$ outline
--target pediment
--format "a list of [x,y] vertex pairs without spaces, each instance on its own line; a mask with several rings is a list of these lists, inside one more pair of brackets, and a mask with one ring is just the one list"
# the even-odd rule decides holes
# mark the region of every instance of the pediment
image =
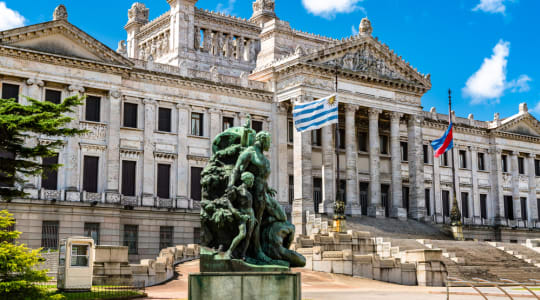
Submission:
[[503,119],[503,124],[496,130],[498,131],[516,134],[529,136],[540,137],[540,123],[533,116],[528,113],[523,115],[515,118],[510,118],[505,123]]
[[341,70],[364,75],[372,78],[376,78],[382,80],[396,81],[423,87],[426,89],[431,89],[430,75],[425,75],[421,74],[398,56],[385,45],[381,44],[370,36],[364,37],[357,36],[340,43],[332,45],[321,51],[308,55],[305,62],[330,67],[338,66]]
[[53,54],[105,63],[125,65],[132,65],[131,61],[114,51],[65,20],[57,20],[0,32],[0,45],[4,45],[14,47],[32,50],[40,52]]

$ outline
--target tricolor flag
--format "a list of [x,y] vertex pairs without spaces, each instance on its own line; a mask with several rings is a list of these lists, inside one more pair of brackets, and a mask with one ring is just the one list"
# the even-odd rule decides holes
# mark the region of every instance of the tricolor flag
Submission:
[[448,128],[442,137],[438,139],[433,141],[431,144],[435,151],[434,154],[435,157],[438,157],[443,154],[447,151],[453,148],[453,124],[451,121],[450,124]]
[[330,95],[330,96],[307,103],[298,104],[294,106],[293,113],[293,119],[296,129],[301,132],[318,129],[328,125],[338,123],[338,103],[336,95]]

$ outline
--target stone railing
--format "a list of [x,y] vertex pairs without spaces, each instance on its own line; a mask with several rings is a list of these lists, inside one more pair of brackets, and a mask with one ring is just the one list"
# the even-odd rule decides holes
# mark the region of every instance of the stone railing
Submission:
[[139,264],[129,264],[128,259],[128,247],[124,246],[96,246],[93,280],[93,285],[113,284],[131,284],[134,282],[144,282],[145,287],[159,284],[171,279],[174,275],[174,266],[179,263],[195,259],[199,257],[199,245],[193,244],[165,248],[161,250],[159,256],[155,259],[142,259]]
[[406,285],[444,286],[447,273],[446,268],[442,260],[442,251],[438,250],[426,249],[411,250],[400,252],[398,247],[392,247],[389,242],[383,242],[383,238],[372,238],[369,232],[350,231],[346,234],[332,232],[328,234],[313,234],[309,236],[298,236],[293,247],[297,251],[306,257],[306,268],[310,270],[363,277],[383,281]]

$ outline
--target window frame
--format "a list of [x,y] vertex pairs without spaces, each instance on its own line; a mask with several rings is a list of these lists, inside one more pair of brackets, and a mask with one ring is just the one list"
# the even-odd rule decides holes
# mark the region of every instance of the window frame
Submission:
[[408,142],[406,141],[400,141],[400,146],[401,158],[401,162],[408,162]]
[[[59,235],[60,221],[58,220],[43,220],[42,223],[41,246],[44,249],[58,249],[59,243]],[[46,232],[48,228],[55,228],[54,232]],[[47,234],[51,236],[46,236]]]
[[[205,132],[204,127],[204,113],[199,112],[195,111],[192,111],[190,115],[190,131],[189,131],[191,136],[202,137],[204,137]],[[198,122],[198,126],[199,131],[198,133],[194,132],[194,121]],[[199,116],[199,119],[194,118],[194,114],[195,115]]]
[[[251,121],[251,129],[252,129],[257,133],[263,131],[264,131],[264,121],[262,120],[256,120],[256,119]],[[254,128],[255,124],[259,124],[260,124],[260,129]]]
[[501,162],[501,170],[503,173],[507,173],[509,172],[508,163],[508,155],[504,154],[501,154],[501,158],[500,156]]
[[[138,254],[139,231],[139,227],[138,225],[130,224],[124,224],[123,229],[123,246],[127,246],[128,248],[128,255],[131,254]],[[127,235],[128,232],[135,233],[133,240],[131,240],[131,237]],[[133,249],[129,243],[133,243],[134,247]]]
[[[58,174],[59,176],[58,170],[50,170],[46,171],[44,169],[40,177],[41,179],[41,188],[48,190],[58,190]],[[60,159],[59,154],[57,152],[55,156],[46,157],[42,157],[42,165],[48,165],[59,164]],[[47,185],[51,183],[53,176],[54,178],[54,189],[49,188],[52,186],[43,187],[46,183]],[[46,159],[48,162],[49,158],[57,161],[50,163],[45,163]]]
[[[18,86],[18,94],[16,98],[13,98],[19,103],[20,103],[21,87],[22,89],[21,83],[17,83],[12,81],[2,81],[0,84],[0,98],[4,99],[3,92],[4,94],[4,84],[8,85],[17,86]],[[10,99],[12,98],[8,98],[6,99]]]
[[[224,115],[223,117],[222,115],[222,131],[224,131],[230,128],[234,127],[234,117]],[[224,125],[226,124],[230,125],[227,127]],[[232,122],[227,122],[229,121],[231,121]],[[227,118],[227,121],[226,120]]]
[[467,151],[467,150],[460,149],[458,152],[459,162],[459,168],[462,169],[468,169]]
[[[139,104],[135,102],[131,101],[123,101],[122,108],[122,127],[125,128],[138,129],[139,127]],[[130,124],[126,124],[128,123],[126,119],[127,117],[126,106],[135,106],[134,121],[134,125]]]
[[479,195],[480,209],[480,215],[481,219],[488,219],[488,210],[487,206],[488,202],[487,197],[488,199],[488,194],[482,193]]
[[[101,157],[96,155],[91,154],[89,155],[83,154],[82,169],[82,191],[85,191],[91,193],[98,193],[99,191],[100,186],[99,182],[100,162]],[[95,182],[95,186],[96,186],[95,190],[87,190],[87,180],[86,182],[87,176],[87,172],[86,159],[88,158],[96,158],[97,160],[96,169]]]
[[[169,107],[161,106],[160,106],[157,111],[158,117],[157,131],[160,132],[169,133],[173,133],[173,125],[172,127],[173,121],[173,109]],[[161,113],[167,111],[168,111],[168,116],[169,120],[168,124],[162,123],[162,118]],[[166,127],[162,128],[162,125]]]
[[319,129],[311,130],[311,134],[312,146],[319,147],[323,146],[322,145],[322,130],[320,127]]
[[101,244],[100,243],[100,223],[96,222],[85,222],[84,224],[84,228],[83,228],[85,236],[93,238],[94,237],[90,234],[87,234],[87,232],[90,232],[91,233],[94,229],[98,238],[94,240],[94,244],[97,245]]
[[[62,100],[63,91],[59,89],[49,88],[45,87],[43,93],[43,101],[44,101],[50,102],[55,104],[59,104],[63,101]],[[50,92],[48,91],[52,92],[56,92],[60,94],[60,98],[58,103],[51,101],[48,100],[47,97],[47,92]]]
[[[70,267],[81,268],[88,268],[89,266],[90,259],[89,255],[90,253],[89,249],[90,245],[86,244],[79,244],[75,243],[71,245],[70,262]],[[85,254],[74,254],[73,252],[76,247],[84,247],[85,249]],[[77,263],[78,262],[78,258],[85,258],[86,264],[84,265],[75,264],[75,266],[73,263],[74,257]]]
[[[198,202],[202,200],[202,184],[201,186],[200,181],[202,178],[202,174],[203,168],[199,166],[190,166],[190,170],[189,168],[190,174],[190,199],[191,199]],[[199,182],[198,184],[200,188],[200,191],[197,193],[199,194],[194,194],[194,181],[193,183],[194,177],[194,172],[192,172],[196,169],[199,170]],[[198,196],[198,199],[194,198],[194,196]]]
[[368,132],[360,131],[358,131],[358,151],[364,153],[368,153],[369,147],[368,137],[369,138]]
[[517,157],[518,167],[518,174],[523,175],[525,175],[526,174],[525,169],[525,158],[520,156]]
[[[102,110],[102,103],[103,97],[98,95],[92,94],[86,94],[86,97],[84,105],[84,120],[85,122],[89,122],[102,123],[102,116],[101,118]],[[91,99],[97,99],[97,120],[93,120],[89,119],[88,102]]]
[[[158,162],[156,165],[156,195],[158,198],[165,199],[170,199],[171,197],[171,177],[172,166],[170,163],[162,162]],[[160,169],[164,168],[168,171],[162,174],[167,174],[167,189],[162,191],[160,188],[162,183],[164,187],[166,185],[165,184],[161,182],[165,179],[164,178],[160,178],[160,173],[161,175]],[[161,191],[164,192],[166,191],[166,194],[162,194]]]
[[174,227],[172,226],[160,226],[159,245],[159,250],[174,246]]
[[[120,193],[124,196],[133,197],[137,195],[137,160],[123,159],[122,158],[120,164],[121,162],[120,185]],[[125,183],[124,181],[126,180],[124,173],[124,163],[134,164],[134,170],[133,191],[133,195],[126,194],[124,193]]]
[[477,167],[479,171],[487,171],[485,161],[485,153],[481,152],[478,152],[477,155]]
[[379,154],[382,155],[389,155],[389,148],[388,150],[389,139],[388,135],[379,135]]

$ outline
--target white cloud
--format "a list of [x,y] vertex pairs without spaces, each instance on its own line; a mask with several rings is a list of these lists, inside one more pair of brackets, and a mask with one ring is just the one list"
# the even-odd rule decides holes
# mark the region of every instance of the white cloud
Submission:
[[526,75],[522,75],[517,79],[512,80],[508,85],[508,88],[511,88],[511,92],[526,92],[530,90],[530,87],[528,83],[529,82],[533,80],[528,76]]
[[315,15],[321,16],[325,18],[333,18],[336,14],[341,13],[349,13],[359,9],[365,12],[365,10],[360,6],[358,6],[359,1],[360,2],[364,0],[302,0],[303,6],[311,13]]
[[351,28],[351,32],[353,36],[358,35],[359,31],[358,30],[356,27],[357,26],[352,25]]
[[540,100],[536,105],[532,111],[538,114],[540,114]]
[[235,5],[236,0],[228,0],[227,6],[226,6],[222,3],[218,3],[217,8],[216,6],[216,11],[221,12],[225,14],[231,14],[234,8],[234,3]]
[[479,10],[490,13],[499,13],[504,14],[506,10],[506,6],[503,4],[508,0],[480,0],[480,2],[474,9],[473,7],[473,11],[477,11]]
[[25,18],[16,11],[12,10],[7,7],[5,2],[1,1],[0,4],[0,31],[11,29],[17,27],[18,27],[24,26],[25,20],[26,22]]

